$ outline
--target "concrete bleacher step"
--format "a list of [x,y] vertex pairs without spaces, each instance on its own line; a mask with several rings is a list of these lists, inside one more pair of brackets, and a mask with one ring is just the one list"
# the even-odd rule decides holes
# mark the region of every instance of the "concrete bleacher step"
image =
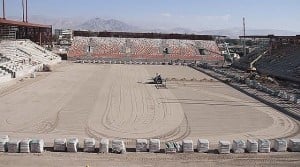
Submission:
[[[19,77],[23,77],[31,73],[36,70],[40,71],[43,64],[48,65],[55,64],[61,61],[61,58],[57,55],[28,40],[21,40],[9,41],[3,40],[0,43],[1,62],[0,67],[1,72],[0,75],[1,79],[0,82],[6,82],[10,80],[9,76],[12,78]],[[5,62],[2,61],[5,60]]]

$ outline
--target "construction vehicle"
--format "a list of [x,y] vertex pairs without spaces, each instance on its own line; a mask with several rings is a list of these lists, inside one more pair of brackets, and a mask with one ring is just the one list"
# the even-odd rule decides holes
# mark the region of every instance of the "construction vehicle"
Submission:
[[157,74],[156,75],[153,79],[154,84],[162,84],[163,80],[161,76],[162,75]]
[[268,50],[265,51],[256,58],[251,62],[250,63],[249,68],[247,70],[248,73],[252,73],[257,71],[257,70],[254,66],[255,63],[259,60],[265,55],[268,53]]
[[153,82],[156,86],[156,88],[166,88],[166,79],[163,79],[160,74],[157,73],[155,77],[151,79],[153,79]]
[[229,43],[224,43],[225,44],[222,44],[223,49],[224,47],[224,51],[222,51],[222,55],[224,58],[224,60],[223,67],[227,67],[231,65],[234,61],[235,60],[240,59],[240,58],[239,54],[235,53],[231,53],[228,46]]

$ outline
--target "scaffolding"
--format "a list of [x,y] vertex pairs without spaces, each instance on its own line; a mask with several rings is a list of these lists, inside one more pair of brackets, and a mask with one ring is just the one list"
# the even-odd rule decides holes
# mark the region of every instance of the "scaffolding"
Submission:
[[10,39],[14,40],[19,39],[29,39],[34,42],[40,45],[46,45],[51,46],[52,44],[52,26],[46,25],[35,24],[24,22],[23,22],[8,20],[0,18],[0,40],[6,39]]
[[2,40],[6,40],[10,39],[11,40],[15,40],[17,36],[18,27],[17,26],[1,25],[0,26],[0,39]]

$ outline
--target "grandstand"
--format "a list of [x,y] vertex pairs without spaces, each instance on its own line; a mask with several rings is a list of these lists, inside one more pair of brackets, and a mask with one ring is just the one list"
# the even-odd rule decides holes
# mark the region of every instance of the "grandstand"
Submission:
[[52,26],[50,25],[44,25],[31,23],[27,22],[23,22],[5,19],[4,18],[0,18],[0,39],[8,39],[12,40],[17,39],[29,39],[32,41],[41,45],[51,45],[52,39]]
[[300,51],[300,46],[292,46],[288,45],[290,46],[283,46],[273,51],[272,55],[269,55],[264,57],[259,61],[258,61],[256,66],[259,71],[259,72],[271,75],[271,76],[275,76],[284,79],[289,80],[296,81],[300,83],[300,55],[299,57]]
[[268,50],[267,54],[261,57],[255,64],[257,71],[262,74],[268,75],[284,80],[300,83],[300,56],[299,58],[300,50],[300,36],[276,36],[271,35],[267,36],[246,36],[246,38],[264,38],[269,40],[269,46],[262,46],[258,47],[253,51],[233,64],[234,67],[245,70],[249,68],[249,64],[254,60],[264,51]]
[[91,53],[93,57],[105,57],[118,58],[122,58],[123,56],[122,54],[124,53],[123,49],[125,44],[125,39],[123,38],[116,40],[113,38],[90,38],[90,41],[88,47],[90,47],[91,48],[86,51]]
[[12,78],[20,78],[25,76],[35,71],[39,71],[43,70],[44,66],[52,65],[57,63],[61,61],[61,58],[57,55],[38,45],[37,43],[44,46],[51,47],[52,43],[52,25],[47,25],[37,24],[28,22],[27,11],[27,0],[25,5],[23,0],[23,22],[19,21],[11,20],[5,18],[5,3],[3,0],[3,16],[0,20],[0,83],[3,83],[12,80]]
[[13,78],[17,78],[22,77],[31,73],[35,71],[39,71],[43,70],[43,65],[52,65],[57,63],[61,61],[61,58],[57,55],[51,52],[36,44],[29,40],[2,40],[0,43],[0,82],[7,82]]
[[165,60],[170,61],[196,61],[215,62],[222,61],[223,58],[215,41],[211,40],[200,40],[178,39],[138,38],[109,37],[88,37],[76,36],[72,45],[69,50],[68,55],[68,60],[83,60],[87,59],[98,60],[108,59],[112,60],[135,61],[137,60],[142,61],[152,61],[161,62]]

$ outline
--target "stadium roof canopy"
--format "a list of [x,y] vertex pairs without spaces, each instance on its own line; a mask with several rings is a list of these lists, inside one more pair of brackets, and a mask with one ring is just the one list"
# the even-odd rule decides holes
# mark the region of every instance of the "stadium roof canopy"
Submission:
[[50,28],[53,26],[49,25],[44,25],[31,23],[18,21],[3,19],[4,18],[0,18],[0,24],[3,25],[17,26],[22,27],[28,27],[43,28]]
[[18,39],[29,39],[41,45],[51,45],[52,41],[52,27],[51,25],[47,25],[37,24],[25,22],[10,20],[0,18],[0,39],[13,39],[11,40]]

